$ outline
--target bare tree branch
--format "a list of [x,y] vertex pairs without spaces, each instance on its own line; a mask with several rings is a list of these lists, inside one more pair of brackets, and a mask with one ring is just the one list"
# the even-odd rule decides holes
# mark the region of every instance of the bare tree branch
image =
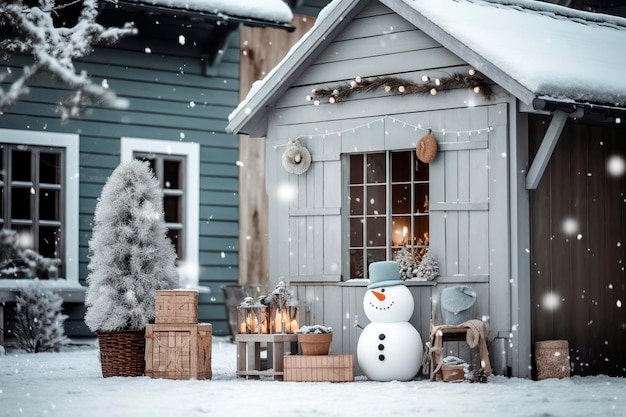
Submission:
[[[121,37],[137,33],[132,23],[127,23],[122,27],[104,27],[96,22],[98,15],[98,0],[76,0],[57,5],[57,0],[38,0],[39,6],[28,6],[21,0],[8,0],[0,4],[0,25],[11,30],[14,35],[0,41],[0,51],[5,52],[5,61],[11,54],[33,54],[33,63],[24,67],[22,73],[15,75],[9,71],[0,77],[0,81],[8,81],[12,83],[6,91],[0,88],[0,111],[18,102],[20,98],[29,93],[28,85],[38,73],[46,72],[67,85],[71,93],[57,106],[63,120],[81,116],[87,107],[94,105],[117,108],[124,108],[128,106],[127,100],[118,97],[114,92],[103,86],[93,83],[85,71],[77,73],[74,67],[74,60],[85,56],[92,52],[94,45],[103,43],[110,44],[116,43]],[[54,17],[58,15],[59,11],[77,3],[82,3],[82,9],[75,25],[70,27],[56,26]]]

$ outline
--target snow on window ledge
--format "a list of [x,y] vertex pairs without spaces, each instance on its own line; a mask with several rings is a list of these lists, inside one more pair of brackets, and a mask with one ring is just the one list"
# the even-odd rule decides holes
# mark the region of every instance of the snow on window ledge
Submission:
[[[39,281],[43,288],[51,290],[60,295],[63,299],[65,303],[83,303],[85,299],[85,295],[86,287],[84,287],[77,282],[65,279],[43,279]],[[33,281],[33,278],[22,278],[18,279],[11,278],[7,279],[0,279],[0,303],[15,301],[15,296],[20,290]]]
[[[340,286],[351,287],[349,286],[356,287],[366,287],[370,283],[369,279],[356,278],[354,279],[350,279],[346,281],[343,281],[339,283]],[[437,284],[436,280],[431,281],[427,281],[414,279],[408,279],[404,281],[405,285],[410,287],[415,286],[434,286]]]

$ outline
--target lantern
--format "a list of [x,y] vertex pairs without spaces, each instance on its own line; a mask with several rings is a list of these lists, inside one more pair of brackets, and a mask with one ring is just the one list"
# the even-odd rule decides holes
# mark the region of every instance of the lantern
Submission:
[[278,334],[283,333],[290,334],[294,334],[299,327],[299,305],[297,301],[290,300],[283,304],[281,303],[273,303],[270,307],[270,324],[271,332]]
[[268,312],[268,307],[257,302],[255,303],[253,297],[246,297],[242,303],[237,307],[238,311],[239,334],[268,334],[270,328]]

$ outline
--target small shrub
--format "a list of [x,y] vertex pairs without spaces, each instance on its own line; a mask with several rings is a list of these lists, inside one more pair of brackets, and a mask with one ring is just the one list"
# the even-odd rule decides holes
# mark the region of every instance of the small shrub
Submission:
[[17,321],[14,332],[18,346],[28,352],[35,353],[54,350],[58,351],[60,347],[69,341],[65,336],[63,323],[68,317],[62,313],[62,297],[43,287],[38,280],[33,280],[33,282],[21,289],[16,298],[15,312]]

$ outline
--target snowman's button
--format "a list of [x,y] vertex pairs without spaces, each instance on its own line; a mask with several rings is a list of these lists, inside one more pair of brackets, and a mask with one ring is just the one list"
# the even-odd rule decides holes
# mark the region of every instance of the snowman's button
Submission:
[[379,340],[384,340],[385,338],[385,334],[381,334],[383,333],[379,334]]
[[384,350],[384,346],[383,344],[379,344],[378,346],[378,350],[382,350],[380,351]]
[[380,361],[384,361],[385,360],[385,356],[381,354],[380,356],[379,354],[379,359]]

